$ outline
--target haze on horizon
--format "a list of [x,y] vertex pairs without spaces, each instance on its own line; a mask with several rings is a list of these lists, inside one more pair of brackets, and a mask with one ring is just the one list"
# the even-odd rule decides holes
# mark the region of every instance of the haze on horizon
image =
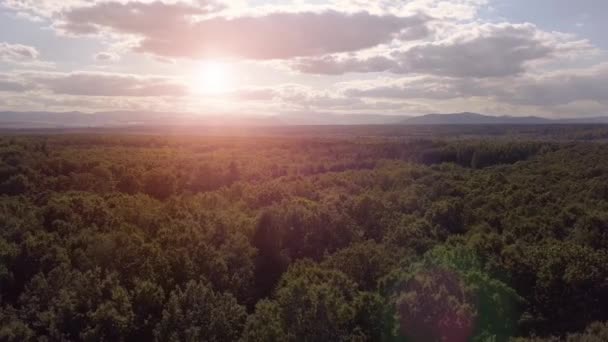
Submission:
[[319,0],[312,1],[232,0],[0,0],[0,111],[85,111],[144,110],[213,113],[269,114],[296,112],[336,113],[413,114],[467,111],[507,115],[534,115],[558,118],[608,115],[608,25],[605,19],[608,2],[601,0],[537,0],[411,0],[407,1]]

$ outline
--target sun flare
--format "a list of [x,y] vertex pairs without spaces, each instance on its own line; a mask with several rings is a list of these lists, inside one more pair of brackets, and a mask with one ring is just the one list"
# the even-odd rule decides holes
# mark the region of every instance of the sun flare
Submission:
[[233,87],[233,75],[230,67],[227,63],[212,61],[208,61],[201,64],[200,68],[196,76],[195,82],[197,91],[204,94],[220,94],[228,92]]

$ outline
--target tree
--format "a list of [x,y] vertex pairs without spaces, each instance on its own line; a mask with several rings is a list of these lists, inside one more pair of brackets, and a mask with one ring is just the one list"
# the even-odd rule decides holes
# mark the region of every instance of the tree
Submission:
[[174,175],[164,171],[158,170],[153,170],[145,176],[144,186],[145,192],[151,196],[156,198],[160,200],[165,200],[174,193],[175,189],[175,182]]
[[262,213],[258,220],[252,240],[252,245],[258,250],[255,260],[255,284],[256,298],[265,298],[269,296],[281,276],[286,269],[289,262],[282,250],[282,234],[271,212],[267,211]]
[[18,174],[10,177],[10,178],[0,184],[0,194],[4,194],[12,196],[23,194],[29,190],[31,186],[29,180],[26,176],[22,174]]
[[481,270],[482,266],[473,252],[466,249],[438,247],[426,253],[422,262],[412,265],[409,269],[396,272],[386,279],[384,285],[395,311],[395,326],[402,336],[412,341],[484,341],[488,340],[507,341],[517,328],[518,312],[522,300],[515,291],[503,283],[490,277]]
[[284,329],[283,322],[281,315],[281,309],[276,302],[264,299],[258,302],[255,307],[255,313],[248,317],[242,340],[246,342],[280,342],[287,341],[287,334]]
[[[130,194],[134,194],[140,191],[141,187],[141,180],[139,176],[132,172],[127,173],[122,175],[119,179],[117,185],[118,190],[125,193]],[[151,187],[154,185],[148,185]],[[153,180],[156,181],[158,180]]]
[[282,278],[272,301],[266,300],[259,302],[253,315],[249,317],[247,326],[243,336],[245,341],[371,341],[383,335],[384,329],[385,307],[380,297],[369,293],[357,291],[355,284],[339,271],[322,269],[310,261],[300,261],[292,265]]
[[137,282],[131,294],[134,315],[133,332],[129,337],[130,340],[137,341],[152,341],[154,337],[153,332],[156,324],[161,320],[165,299],[165,294],[162,288],[155,283],[143,280]]
[[233,296],[229,294],[215,292],[202,282],[190,281],[183,290],[179,288],[170,293],[169,299],[163,312],[161,321],[155,326],[154,335],[156,341],[236,341],[241,335],[246,319],[246,312],[244,307],[239,305]]
[[396,259],[394,254],[389,252],[383,245],[375,243],[373,240],[358,244],[354,244],[346,248],[340,250],[326,259],[323,264],[332,269],[338,270],[348,275],[352,280],[356,282],[361,290],[368,291],[376,290],[378,281],[383,277],[389,273],[396,263]]

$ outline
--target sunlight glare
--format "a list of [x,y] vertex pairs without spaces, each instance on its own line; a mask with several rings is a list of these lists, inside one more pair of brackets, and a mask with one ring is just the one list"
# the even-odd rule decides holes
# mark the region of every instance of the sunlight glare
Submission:
[[196,81],[196,87],[198,92],[206,94],[220,94],[228,92],[232,86],[232,73],[229,65],[223,62],[207,61],[202,64],[198,73]]

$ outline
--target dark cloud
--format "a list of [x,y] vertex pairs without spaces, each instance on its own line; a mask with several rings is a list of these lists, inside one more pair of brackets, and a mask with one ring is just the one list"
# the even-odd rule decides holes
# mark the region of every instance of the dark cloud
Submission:
[[449,39],[442,41],[417,45],[405,51],[395,51],[388,56],[379,56],[368,58],[329,56],[318,58],[301,59],[293,64],[294,69],[306,73],[335,75],[350,72],[389,72],[401,74],[427,74],[456,77],[475,77],[479,78],[512,76],[524,72],[529,62],[552,57],[561,52],[571,51],[586,46],[584,42],[561,41],[564,39],[541,31],[532,24],[485,24],[472,27],[468,30],[458,33]]
[[522,73],[527,62],[547,57],[557,50],[557,46],[539,36],[537,28],[531,24],[519,25],[506,24],[498,25],[487,24],[480,27],[470,36],[466,35],[444,42],[420,45],[401,53],[396,53],[394,58],[401,62],[401,69],[405,72],[412,71],[416,72],[459,77],[501,77]]
[[146,3],[134,1],[126,3],[111,1],[96,3],[90,6],[72,8],[61,14],[63,21],[57,27],[66,32],[81,35],[98,33],[105,28],[109,28],[118,32],[134,34],[147,34],[168,38],[173,34],[172,30],[181,28],[189,25],[192,16],[208,14],[222,8],[217,3],[212,1],[206,2],[200,1],[198,5],[182,3],[167,3],[160,1]]
[[117,54],[109,52],[99,52],[101,53],[97,53],[94,57],[96,61],[101,62],[105,62],[118,61],[120,58]]
[[422,15],[403,17],[391,15],[376,15],[365,12],[347,13],[330,10],[323,12],[276,12],[255,16],[245,16],[230,18],[218,16],[200,20],[200,16],[211,12],[215,7],[156,2],[148,4],[108,2],[69,10],[63,14],[64,22],[58,26],[64,31],[73,34],[84,34],[95,33],[105,30],[126,34],[132,34],[142,38],[135,50],[160,56],[180,58],[229,57],[261,60],[270,59],[284,59],[301,56],[316,56],[341,52],[357,51],[389,42],[394,39],[417,39],[428,34],[427,23],[429,19]]
[[313,56],[339,52],[355,51],[368,48],[391,41],[401,31],[411,25],[423,25],[423,20],[418,17],[403,18],[392,16],[377,16],[366,13],[346,14],[334,11],[329,11],[322,13],[272,13],[261,17],[217,18],[207,20],[196,23],[177,36],[179,40],[147,35],[137,50],[166,56],[181,57],[204,57],[225,56],[252,59],[286,59],[299,56]]
[[[9,81],[4,80],[0,80],[0,92],[22,92],[28,90],[28,87],[24,84],[20,82],[7,80]],[[1,74],[0,77],[4,77]]]

